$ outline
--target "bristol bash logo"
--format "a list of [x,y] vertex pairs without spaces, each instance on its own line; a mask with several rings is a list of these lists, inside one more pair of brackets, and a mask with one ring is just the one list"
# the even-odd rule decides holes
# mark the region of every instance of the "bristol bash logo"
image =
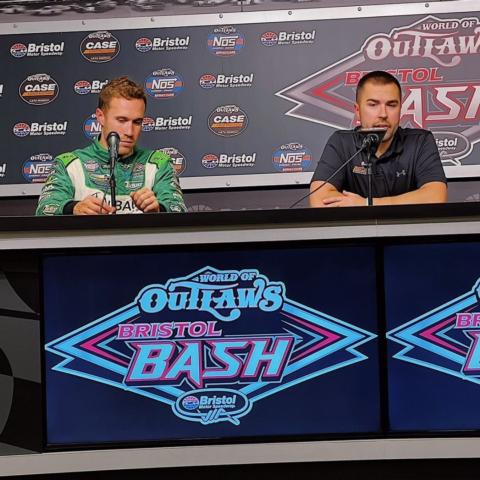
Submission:
[[374,34],[366,39],[359,51],[281,90],[277,95],[296,104],[287,114],[302,119],[341,129],[349,129],[357,124],[353,107],[356,86],[360,78],[366,73],[373,70],[385,70],[396,76],[402,86],[403,100],[401,115],[401,124],[406,127],[432,129],[444,165],[452,167],[463,166],[462,160],[472,152],[474,144],[480,141],[480,129],[477,124],[480,113],[480,72],[478,68],[480,49],[480,19],[475,17],[448,19],[427,16],[412,24],[394,29],[387,33]]
[[480,385],[480,278],[470,291],[437,308],[394,329],[387,333],[387,338],[405,347],[396,354],[394,358],[432,369],[475,383]]
[[46,350],[63,358],[53,369],[59,372],[78,376],[145,397],[169,406],[177,418],[207,425],[223,422],[239,425],[240,419],[249,413],[256,402],[299,384],[367,359],[359,350],[360,346],[374,338],[374,334],[289,299],[284,283],[270,280],[256,269],[221,270],[211,267],[206,267],[182,278],[172,278],[164,284],[146,285],[129,304],[47,344]]

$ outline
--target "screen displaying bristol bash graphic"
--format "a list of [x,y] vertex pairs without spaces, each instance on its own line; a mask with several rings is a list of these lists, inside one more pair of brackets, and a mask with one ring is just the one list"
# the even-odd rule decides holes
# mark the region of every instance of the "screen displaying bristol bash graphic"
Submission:
[[[48,257],[44,263],[44,299],[45,305],[47,441],[50,445],[148,441],[190,441],[206,439],[376,432],[380,429],[377,341],[373,341],[377,335],[374,252],[370,247],[267,249],[251,251],[181,252],[63,257]],[[362,289],[348,291],[348,303],[343,288],[321,280],[325,272],[341,269],[342,282],[353,283],[362,271]]]
[[480,395],[480,271],[478,267],[480,259],[480,245],[476,243],[441,244],[399,246],[387,248],[385,256],[385,274],[387,317],[387,337],[389,341],[389,379],[390,425],[394,431],[478,430],[480,426],[478,411]]

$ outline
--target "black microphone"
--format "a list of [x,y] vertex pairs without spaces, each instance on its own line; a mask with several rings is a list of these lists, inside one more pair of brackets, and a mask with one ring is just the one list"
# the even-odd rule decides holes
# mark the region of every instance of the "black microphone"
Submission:
[[116,190],[115,167],[118,156],[120,138],[118,132],[111,131],[108,135],[106,140],[108,147],[110,162],[110,187],[111,205],[116,208]]
[[108,134],[106,141],[107,141],[108,149],[110,156],[110,160],[114,155],[116,160],[118,154],[120,139],[119,134],[113,131]]
[[361,128],[355,131],[363,137],[362,146],[363,148],[367,148],[372,150],[376,149],[383,139],[387,131],[387,127],[374,127],[370,128]]

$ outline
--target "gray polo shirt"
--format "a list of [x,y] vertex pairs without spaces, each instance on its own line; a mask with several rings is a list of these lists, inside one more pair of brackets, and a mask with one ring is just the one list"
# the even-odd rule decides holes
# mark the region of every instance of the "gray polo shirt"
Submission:
[[[446,183],[446,179],[434,138],[430,130],[403,128],[399,127],[389,148],[380,158],[373,156],[373,197],[394,196],[418,189],[427,182],[437,181]],[[362,137],[355,130],[335,131],[327,142],[311,181],[325,181],[341,164],[355,153],[362,146]],[[346,190],[366,197],[368,191],[366,169],[361,165],[367,158],[367,153],[363,152],[328,182],[336,187],[338,191]]]

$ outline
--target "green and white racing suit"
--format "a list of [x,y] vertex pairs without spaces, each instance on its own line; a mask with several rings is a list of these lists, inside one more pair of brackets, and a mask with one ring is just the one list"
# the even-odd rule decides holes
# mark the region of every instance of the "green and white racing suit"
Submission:
[[[74,201],[80,201],[90,195],[103,199],[105,194],[105,203],[111,204],[111,198],[109,192],[109,156],[108,151],[96,139],[91,145],[85,148],[62,154],[56,157],[51,174],[46,181],[39,199],[36,215],[60,215],[66,213],[71,213]],[[116,192],[116,205],[117,213],[142,213],[135,205],[129,194],[144,187],[150,188],[154,193],[163,211],[170,212],[185,212],[186,208],[183,199],[182,193],[169,156],[163,152],[142,149],[135,147],[133,153],[127,157],[118,159],[115,168]],[[64,211],[65,206],[70,206],[69,211]]]

